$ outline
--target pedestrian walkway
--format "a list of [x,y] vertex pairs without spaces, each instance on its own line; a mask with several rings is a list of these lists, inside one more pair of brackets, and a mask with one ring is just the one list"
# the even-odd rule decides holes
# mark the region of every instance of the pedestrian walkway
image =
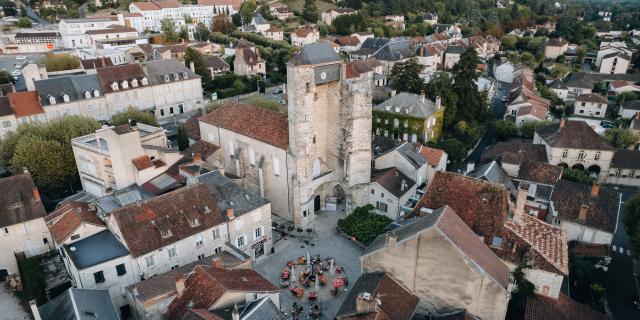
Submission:
[[7,284],[4,282],[0,282],[0,320],[17,320],[30,319],[30,315],[26,312],[24,310],[20,303],[20,301],[8,288]]

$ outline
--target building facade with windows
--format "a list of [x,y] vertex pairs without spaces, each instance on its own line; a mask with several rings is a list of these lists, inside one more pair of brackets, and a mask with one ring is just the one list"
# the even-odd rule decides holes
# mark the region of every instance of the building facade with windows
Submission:
[[606,116],[606,112],[608,104],[607,98],[597,94],[593,93],[589,93],[578,96],[574,104],[574,114],[582,116],[586,116],[599,118],[603,118]]
[[605,182],[617,185],[640,186],[640,150],[617,150],[614,154],[608,174]]

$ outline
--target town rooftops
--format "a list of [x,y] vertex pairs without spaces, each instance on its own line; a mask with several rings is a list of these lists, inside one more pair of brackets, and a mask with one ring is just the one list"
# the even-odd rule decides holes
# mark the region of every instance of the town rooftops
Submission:
[[[239,305],[231,305],[214,310],[200,309],[190,309],[183,320],[212,320],[233,319],[234,308],[237,307],[240,320],[261,320],[265,319],[274,320],[287,320],[287,316],[279,309],[269,297],[262,297],[249,303],[245,306]],[[193,314],[197,315],[195,318],[189,317]]]
[[83,69],[87,70],[91,69],[95,69],[109,66],[113,66],[111,59],[107,59],[103,57],[100,58],[90,59],[81,60],[81,62]]
[[562,167],[551,165],[547,163],[543,162],[528,160],[524,160],[520,165],[517,178],[515,179],[531,182],[549,185],[553,185],[561,178],[562,172]]
[[221,148],[216,145],[206,141],[204,139],[200,139],[183,151],[183,154],[191,156],[196,156],[194,155],[199,154],[204,161],[208,158],[218,150]]
[[118,319],[119,316],[111,300],[108,290],[97,290],[89,289],[69,288],[68,290],[38,308],[41,320],[57,320],[61,319],[72,320],[84,320],[88,319],[103,320],[109,320]]
[[375,106],[375,109],[381,111],[397,113],[408,115],[419,118],[425,119],[429,117],[434,113],[438,111],[438,109],[435,103],[425,98],[424,95],[420,95],[406,92],[402,92]]
[[397,198],[402,197],[409,189],[415,185],[415,181],[405,175],[399,170],[395,167],[381,170],[374,170],[371,175],[371,181],[377,183],[392,194]]
[[485,162],[493,160],[496,160],[504,164],[506,163],[511,164],[519,164],[525,160],[531,160],[543,162],[547,162],[546,148],[542,145],[535,145],[530,143],[510,142],[498,142],[498,143],[486,149],[481,156],[481,162]]
[[51,105],[50,97],[54,98],[56,103],[66,103],[63,96],[66,95],[69,101],[69,102],[88,99],[94,99],[102,95],[102,89],[97,75],[93,74],[84,75],[66,76],[51,78],[35,81],[35,88],[39,96],[42,105]]
[[239,10],[240,7],[244,1],[245,0],[198,0],[198,5],[201,6],[218,6],[223,7],[230,6],[237,10]]
[[224,268],[232,268],[236,267],[245,261],[226,251],[222,252],[215,254],[166,272],[151,277],[127,287],[128,290],[136,294],[136,298],[144,303],[148,301],[159,297],[175,295],[176,291],[176,278],[181,274],[185,276],[192,272],[195,267],[199,265],[210,266],[214,264],[214,262],[219,260]]
[[563,293],[560,293],[559,297],[555,299],[536,294],[529,296],[526,302],[524,320],[571,320],[575,319],[588,320],[607,320],[609,317],[592,309],[588,306],[577,302],[571,299]]
[[128,255],[130,253],[125,246],[112,234],[110,230],[104,230],[95,234],[71,244],[68,244],[63,246],[66,253],[70,258],[77,269],[80,270],[84,269],[118,258]]
[[[103,92],[108,93],[114,92],[114,91],[121,91],[134,88],[131,84],[127,88],[123,88],[122,83],[125,80],[129,82],[136,80],[142,85],[142,79],[146,79],[146,75],[143,70],[140,64],[126,64],[124,65],[120,65],[101,68],[96,70],[98,79]],[[118,83],[117,90],[112,88],[112,83]]]
[[8,116],[10,115],[14,115],[14,112],[9,101],[9,98],[5,95],[1,96],[0,97],[0,117]]
[[139,201],[110,212],[121,233],[123,240],[131,252],[132,256],[137,257],[153,251],[224,223],[223,217],[214,198],[204,184],[196,184],[178,189],[143,201]]
[[508,286],[510,273],[509,269],[491,249],[486,245],[480,239],[455,212],[450,206],[444,206],[428,213],[409,223],[393,230],[391,234],[384,234],[377,237],[365,251],[365,256],[386,248],[388,236],[395,236],[397,245],[407,240],[415,237],[425,230],[432,228],[436,228],[442,232],[461,252],[465,256],[480,268],[478,269],[480,273],[485,273],[495,281],[500,286],[506,290]]
[[557,80],[553,80],[550,85],[549,85],[551,89],[563,90],[567,90],[568,89],[567,87],[562,80],[556,79]]
[[277,147],[283,149],[288,149],[289,142],[288,119],[286,115],[273,111],[238,102],[230,102],[215,110],[201,117],[199,121],[215,126],[234,132],[241,134],[254,139]]
[[182,316],[190,309],[208,309],[226,293],[229,291],[233,291],[237,293],[276,293],[282,291],[272,284],[258,273],[250,269],[228,269],[211,266],[204,266],[200,265],[195,267],[193,271],[185,280],[185,292],[180,296],[175,298],[168,307],[166,314],[167,319],[182,319]]
[[130,4],[136,7],[140,10],[143,11],[150,11],[161,10],[161,8],[153,2],[132,2],[134,3]]
[[7,94],[8,99],[11,106],[16,117],[25,117],[40,114],[44,114],[44,111],[38,97],[38,93],[35,91],[26,91],[24,92],[11,92]]
[[410,38],[393,38],[373,54],[373,57],[379,60],[386,61],[398,61],[409,58],[415,55],[414,48],[414,41]]
[[0,179],[0,207],[0,228],[17,224],[44,217],[46,212],[41,200],[39,192],[34,183],[29,173],[24,173]]
[[625,53],[621,52],[614,52],[606,54],[602,58],[602,60],[613,58],[615,57],[624,59],[626,60],[630,60],[631,58],[630,56]]
[[608,102],[607,98],[604,97],[598,94],[592,93],[588,93],[590,94],[585,94],[581,95],[576,98],[577,101],[582,102],[598,103],[607,104]]
[[169,81],[172,82],[180,80],[184,80],[198,78],[199,76],[181,62],[175,59],[165,59],[163,60],[159,60],[147,61],[141,64],[142,68],[148,77],[150,84],[160,84],[168,82],[165,76],[169,75]]
[[19,32],[15,34],[15,39],[19,39],[38,38],[59,38],[61,37],[60,33],[56,32]]
[[549,146],[557,148],[567,148],[593,150],[598,150],[613,151],[615,149],[609,142],[599,135],[584,121],[576,121],[564,120],[559,123],[553,124],[536,130],[536,132]]
[[329,63],[334,62],[338,62],[342,61],[342,60],[328,43],[322,42],[319,42],[306,45],[295,55],[291,61],[295,65],[311,65]]
[[261,207],[269,203],[267,199],[263,198],[256,194],[248,191],[237,184],[225,176],[221,175],[219,171],[212,171],[198,176],[198,181],[206,185],[210,192],[216,200],[218,207],[222,212],[226,212],[228,209],[232,209],[235,216],[240,216],[243,214]]
[[555,39],[549,39],[546,45],[548,46],[561,47],[565,45],[568,45],[569,42],[566,40],[562,38],[559,38]]
[[428,164],[432,166],[437,166],[440,162],[442,158],[445,154],[444,150],[429,147],[422,145],[420,145],[418,151],[427,161]]
[[[611,168],[622,169],[640,169],[640,150],[628,150],[618,150],[615,152],[611,162]],[[640,172],[637,173],[640,175]]]
[[[336,318],[340,320],[345,319],[354,319],[349,316],[360,316],[356,319],[382,319],[405,320],[411,319],[419,301],[418,297],[387,274],[382,272],[362,273],[355,283],[336,314]],[[374,300],[379,299],[380,303],[370,311],[363,313],[358,313],[357,302],[358,299],[367,299],[363,294],[368,294],[369,299]]]
[[496,160],[479,166],[467,175],[470,177],[475,178],[482,180],[499,183],[504,185],[511,194],[515,195],[517,190],[514,185],[510,178],[498,163]]
[[461,46],[456,45],[452,45],[448,47],[446,51],[446,54],[462,54],[465,50],[465,48]]
[[128,32],[133,33],[131,32],[136,32],[136,29],[131,27],[121,26],[123,25],[112,24],[114,25],[110,25],[103,29],[100,29],[88,30],[84,33],[90,35],[109,34],[120,33]]
[[557,211],[557,216],[564,221],[575,223],[612,233],[616,230],[620,205],[621,193],[598,185],[590,186],[575,182],[564,180],[560,180],[555,185],[552,196],[554,215]]
[[61,243],[69,237],[81,226],[86,223],[106,228],[106,224],[96,215],[96,212],[89,209],[89,204],[81,202],[67,202],[45,217],[45,220],[54,240],[59,244]]
[[208,68],[212,68],[215,70],[228,70],[230,67],[221,57],[213,55],[208,55],[203,57],[203,62],[204,66]]

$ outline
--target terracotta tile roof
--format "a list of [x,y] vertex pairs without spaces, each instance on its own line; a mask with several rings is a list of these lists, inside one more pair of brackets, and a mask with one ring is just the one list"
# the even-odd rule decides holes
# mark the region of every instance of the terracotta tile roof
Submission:
[[607,104],[608,102],[607,98],[604,97],[598,94],[592,93],[588,93],[590,94],[585,94],[581,95],[576,98],[576,101],[582,102],[586,102],[597,103]]
[[283,32],[283,30],[282,29],[275,26],[271,26],[270,28],[265,31],[266,32],[272,33],[277,32]]
[[484,150],[480,158],[482,163],[494,160],[504,163],[515,164],[521,164],[522,161],[527,160],[531,160],[543,162],[547,162],[546,150],[544,145],[535,145],[530,143],[508,142],[500,142]]
[[54,240],[59,244],[61,243],[71,236],[77,228],[86,223],[107,228],[106,224],[97,216],[95,211],[90,211],[88,203],[80,202],[67,202],[45,217],[45,220]]
[[255,47],[251,48],[238,48],[236,49],[240,51],[240,53],[243,58],[244,62],[248,65],[256,65],[256,64],[264,62],[264,61],[261,57],[258,51]]
[[27,91],[25,92],[11,92],[7,94],[9,101],[14,113],[17,118],[45,113],[41,105],[36,91]]
[[95,58],[97,59],[91,59],[81,60],[81,63],[83,67],[83,69],[87,70],[91,69],[95,69],[109,66],[113,66],[111,59],[99,58]]
[[0,198],[0,227],[6,227],[46,216],[46,212],[41,200],[40,195],[30,175],[24,173],[0,179],[0,194],[3,194]]
[[444,150],[429,147],[422,145],[421,145],[418,151],[425,159],[427,159],[428,164],[432,166],[437,166],[440,162],[442,158],[445,154]]
[[296,29],[292,32],[298,37],[305,38],[311,33],[313,33],[317,32],[316,28],[312,26],[305,26]]
[[175,0],[154,0],[154,3],[158,5],[161,8],[178,8],[182,6],[182,5],[179,1]]
[[556,39],[552,39],[548,40],[547,44],[545,45],[550,46],[561,47],[568,44],[568,41],[564,39],[560,38]]
[[146,11],[161,10],[161,8],[154,3],[152,2],[133,2],[133,5],[142,11]]
[[533,295],[528,298],[526,303],[524,320],[574,320],[578,319],[583,320],[605,320],[610,318],[605,315],[592,309],[588,306],[577,302],[571,299],[561,292],[557,300],[539,295]]
[[138,157],[131,160],[133,164],[136,168],[139,171],[155,166],[151,159],[148,155],[144,155],[139,157]]
[[126,64],[124,65],[120,65],[101,68],[97,69],[97,76],[104,93],[109,93],[113,92],[111,85],[114,82],[119,82],[118,91],[134,89],[130,84],[128,89],[122,89],[121,82],[125,80],[130,81],[134,79],[138,80],[140,87],[141,85],[140,80],[147,77],[140,64]]
[[220,147],[211,143],[201,139],[197,141],[192,145],[183,151],[183,154],[191,156],[194,155],[199,154],[204,161],[208,158],[218,150],[220,149]]
[[201,117],[200,121],[208,124],[226,129],[272,145],[284,149],[288,149],[289,142],[288,119],[286,115],[273,111],[238,102],[230,102],[215,110]]
[[201,6],[225,6],[229,5],[232,6],[237,9],[241,6],[244,1],[245,0],[198,0],[198,5]]
[[209,266],[213,265],[214,261],[219,259],[225,268],[234,268],[245,261],[240,259],[225,250],[221,252],[204,258],[169,271],[154,276],[132,285],[127,288],[131,293],[135,290],[137,294],[136,298],[145,303],[150,300],[163,296],[173,296],[176,292],[176,279],[179,274],[186,276],[193,271],[195,267],[200,265]]
[[560,178],[562,174],[562,167],[551,165],[547,163],[538,161],[524,160],[520,165],[517,178],[518,180],[522,180],[530,182],[533,182],[550,185],[554,185]]
[[[599,189],[596,196],[592,196],[592,186],[590,186],[566,180],[560,180],[555,185],[551,198],[553,202],[553,208],[558,214],[558,218],[608,232],[614,233],[616,227],[620,202],[620,193],[614,190],[598,186]],[[586,219],[582,221],[579,220],[579,212],[584,204],[588,206],[586,214]]]
[[200,135],[199,118],[203,115],[199,112],[198,112],[192,116],[184,123],[184,127],[189,138],[194,140],[198,140],[200,139]]
[[421,208],[437,209],[447,205],[451,207],[464,222],[477,234],[485,237],[485,242],[491,241],[492,236],[500,233],[507,218],[508,212],[508,194],[504,185],[485,181],[448,172],[437,172],[427,190],[418,203],[413,214],[420,215]]
[[[225,221],[218,207],[216,200],[204,184],[195,184],[140,202],[114,210],[111,214],[120,229],[122,236],[133,257],[138,257],[221,224]],[[193,227],[187,217],[196,216],[199,223]]]
[[84,33],[90,35],[107,34],[117,33],[132,32],[136,32],[135,28],[114,24],[114,25],[107,26],[107,27],[103,29],[88,30]]
[[529,104],[531,105],[524,106],[519,108],[516,116],[521,116],[530,115],[540,120],[545,120],[547,116],[548,110],[545,106],[540,105],[536,104]]
[[223,320],[225,319],[213,313],[206,309],[188,309],[188,310],[185,314],[181,320]]
[[334,41],[338,44],[342,46],[357,46],[360,42],[359,38],[355,36],[343,36],[338,38]]
[[572,251],[574,257],[611,257],[611,246],[604,244],[594,244],[575,241],[570,244]]
[[[409,189],[415,185],[415,181],[408,177],[395,167],[382,170],[374,170],[371,174],[371,181],[377,183],[392,194],[397,198],[402,197]],[[404,181],[405,185],[404,190],[402,185]]]
[[512,232],[526,242],[534,251],[540,255],[559,272],[568,276],[568,251],[567,240],[564,231],[557,227],[553,226],[527,214],[522,214],[522,223],[517,223],[513,221],[509,221],[505,223],[505,228]]
[[[407,320],[411,319],[418,303],[418,297],[387,274],[382,272],[371,272],[362,274],[357,280],[341,306],[336,317],[339,320],[352,319],[380,319]],[[357,314],[357,300],[359,295],[365,292],[371,294],[371,299],[379,298],[381,302],[376,310],[362,314]]]
[[165,315],[167,319],[181,319],[188,308],[193,309],[208,309],[228,291],[243,292],[258,292],[262,293],[269,292],[275,293],[281,290],[272,284],[258,273],[250,269],[230,269],[218,268],[211,266],[196,266],[192,274],[185,279],[185,290],[183,294],[172,301],[167,310]]
[[572,121],[566,120],[564,127],[561,128],[559,123],[538,129],[536,133],[540,135],[551,147],[564,148],[570,148],[592,150],[599,150],[612,151],[616,149],[605,139],[599,135],[584,121]]

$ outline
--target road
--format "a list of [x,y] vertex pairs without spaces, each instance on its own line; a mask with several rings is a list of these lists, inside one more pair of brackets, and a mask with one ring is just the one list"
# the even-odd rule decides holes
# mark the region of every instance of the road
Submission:
[[[625,212],[623,203],[620,213],[617,229],[613,239],[612,248],[613,249],[612,260],[607,273],[610,286],[607,291],[607,299],[609,307],[613,315],[615,320],[625,320],[640,319],[640,310],[635,309],[633,305],[633,301],[638,298],[633,273],[633,264],[629,249],[630,247],[630,239],[624,228],[624,220]],[[628,188],[621,188],[620,190],[623,194],[622,201],[625,202],[628,198],[634,194],[635,190]]]
[[38,23],[43,27],[48,27],[51,23],[47,20],[37,15],[32,9],[29,3],[25,1],[26,2],[23,2],[25,8],[26,14],[29,18]]

